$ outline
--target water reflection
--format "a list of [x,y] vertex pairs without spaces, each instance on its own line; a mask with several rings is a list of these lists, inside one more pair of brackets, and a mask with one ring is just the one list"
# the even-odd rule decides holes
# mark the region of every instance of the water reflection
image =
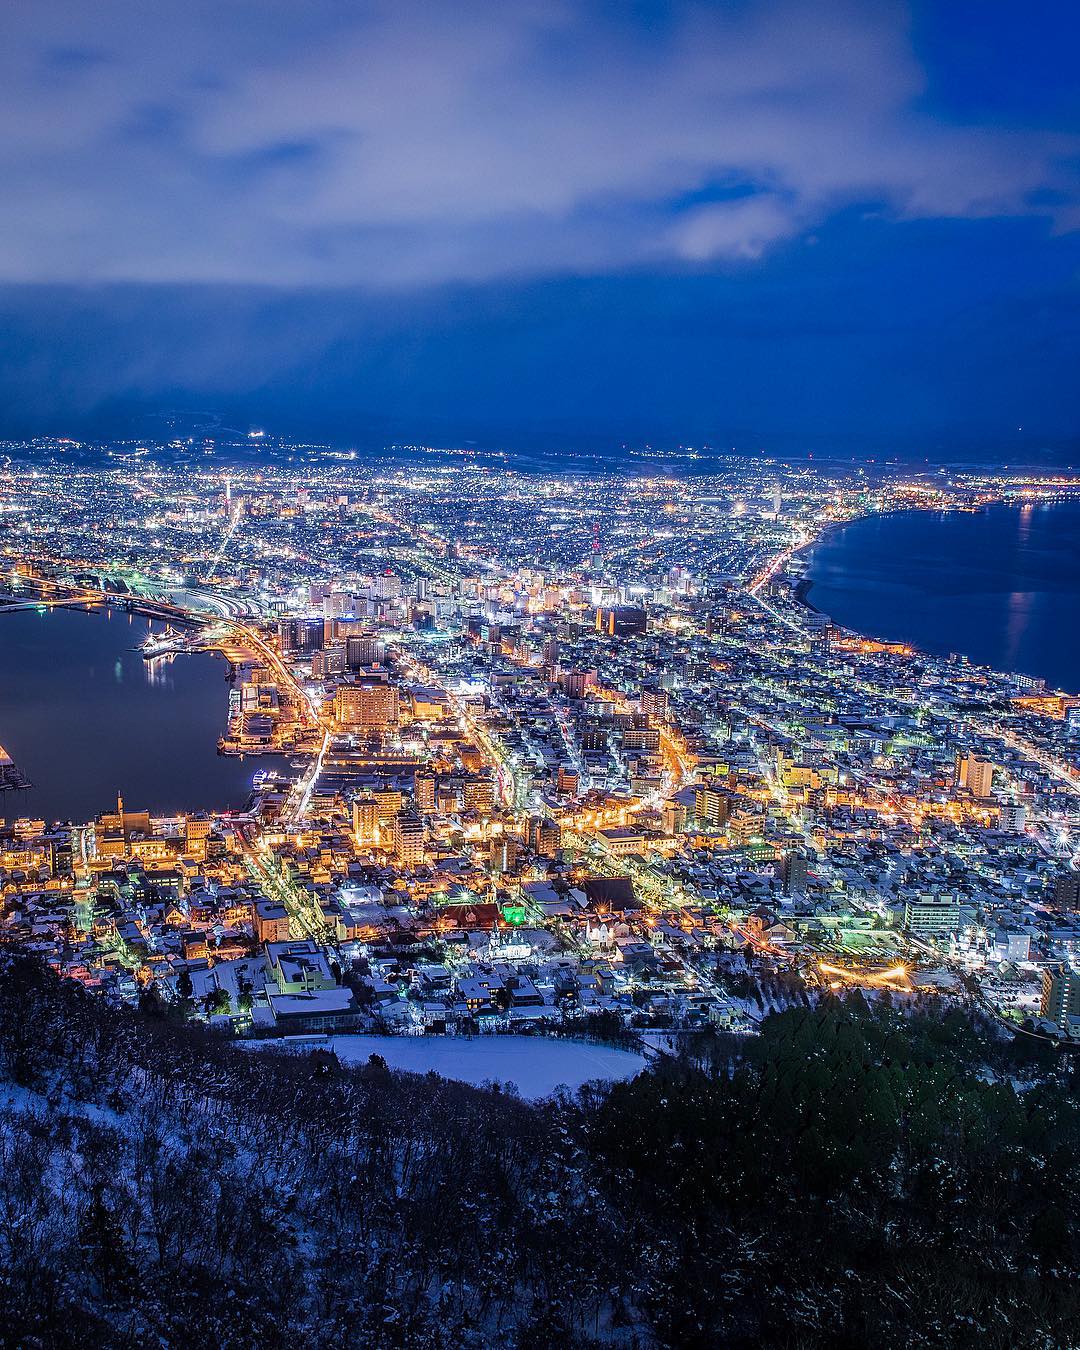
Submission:
[[910,642],[938,655],[961,652],[977,663],[1047,679],[1050,686],[1070,692],[1080,691],[1080,634],[1074,618],[1080,610],[1080,500],[1074,498],[1054,504],[994,506],[979,514],[910,511],[865,519],[830,534],[814,548],[807,575],[812,582],[811,603],[840,622],[866,634]]
[[42,616],[32,610],[0,614],[0,740],[34,784],[8,811],[83,822],[109,807],[119,787],[128,801],[156,812],[243,806],[256,769],[283,766],[280,758],[230,758],[217,755],[217,743],[226,726],[228,711],[227,662],[208,654],[169,656],[148,663],[136,648],[148,633],[147,621],[136,616],[55,608]]
[[148,659],[143,658],[143,663],[146,681],[150,686],[161,689],[169,689],[173,687],[173,682],[170,668],[176,657],[172,652]]
[[1005,650],[1006,664],[1011,668],[1019,668],[1022,662],[1026,638],[1034,606],[1035,597],[1033,593],[1028,591],[1012,591],[1008,597]]

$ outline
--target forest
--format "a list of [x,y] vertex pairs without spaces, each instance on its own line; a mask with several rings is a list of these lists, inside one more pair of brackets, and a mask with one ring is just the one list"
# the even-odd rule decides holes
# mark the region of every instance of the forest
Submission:
[[998,1038],[964,1010],[868,1004],[859,993],[771,1015],[755,1038],[702,1033],[631,1081],[527,1105],[510,1091],[392,1072],[377,1057],[351,1068],[320,1047],[307,1054],[252,1053],[150,1001],[139,1009],[113,1007],[24,952],[0,953],[0,1346],[371,1347],[659,1347],[1070,1346],[1080,1326],[1080,1094],[1074,1058]]

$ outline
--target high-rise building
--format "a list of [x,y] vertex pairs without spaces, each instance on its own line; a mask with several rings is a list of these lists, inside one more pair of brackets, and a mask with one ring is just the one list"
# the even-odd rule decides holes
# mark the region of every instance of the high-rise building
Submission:
[[1016,834],[1021,834],[1025,832],[1027,817],[1027,808],[1022,805],[1004,805],[1000,808],[998,824],[1001,830]]
[[568,698],[580,699],[584,697],[586,692],[596,681],[596,670],[567,670],[560,673],[558,682]]
[[54,877],[69,877],[73,876],[74,854],[71,830],[58,829],[47,833],[42,837],[48,842],[50,875]]
[[1072,1020],[1080,1023],[1080,974],[1063,965],[1043,970],[1043,988],[1040,1009],[1041,1016],[1063,1028]]
[[538,856],[548,858],[557,858],[561,844],[561,828],[553,818],[532,815],[526,823],[526,842],[529,849]]
[[377,820],[380,826],[391,826],[396,815],[404,809],[404,795],[398,788],[381,787],[373,790],[371,795],[376,805]]
[[373,797],[364,797],[353,800],[352,809],[353,832],[360,845],[370,845],[377,842],[379,821],[378,814],[378,804]]
[[394,820],[393,835],[393,843],[395,859],[402,868],[411,869],[422,865],[424,861],[424,827],[419,817],[412,813],[403,811],[398,813]]
[[519,764],[513,769],[513,807],[520,811],[528,806],[532,792],[534,776],[532,770],[525,765]]
[[784,894],[789,895],[802,894],[805,890],[808,878],[808,860],[805,854],[793,851],[784,854],[780,867],[780,877]]
[[504,835],[492,840],[489,849],[489,867],[492,872],[499,874],[513,872],[516,868],[520,857],[521,847],[521,842],[518,837],[510,835]]
[[314,652],[312,656],[312,675],[315,680],[324,680],[344,675],[346,667],[345,649],[343,645],[338,644],[331,646],[326,646],[322,650]]
[[340,592],[334,591],[325,596],[323,600],[323,608],[324,618],[328,620],[335,620],[364,613],[362,598],[346,592]]
[[669,697],[667,691],[657,685],[642,687],[639,701],[642,712],[648,715],[650,719],[661,720],[667,717]]
[[286,654],[309,655],[324,646],[325,627],[323,617],[284,617],[279,620],[279,639],[282,652]]
[[384,680],[369,680],[342,686],[336,692],[334,700],[334,713],[339,726],[345,729],[385,730],[399,724],[398,689]]
[[705,783],[694,784],[694,816],[699,821],[719,827],[725,826],[730,816],[730,798],[727,794],[716,789]]
[[434,813],[436,808],[436,793],[437,781],[434,774],[426,773],[417,773],[414,778],[414,799],[417,812],[422,815],[429,815]]
[[686,802],[678,799],[683,794],[677,794],[676,797],[670,798],[664,802],[661,811],[663,833],[668,836],[673,836],[682,832],[686,827],[688,811]]
[[1058,874],[1054,879],[1051,896],[1052,903],[1055,908],[1064,911],[1072,911],[1080,907],[1080,872],[1068,869]]
[[375,578],[374,587],[374,593],[377,599],[386,600],[395,600],[401,597],[402,591],[402,582],[399,576],[388,571]]
[[968,789],[975,798],[984,799],[991,796],[995,767],[991,761],[972,754],[965,755],[957,754],[955,764],[957,785]]

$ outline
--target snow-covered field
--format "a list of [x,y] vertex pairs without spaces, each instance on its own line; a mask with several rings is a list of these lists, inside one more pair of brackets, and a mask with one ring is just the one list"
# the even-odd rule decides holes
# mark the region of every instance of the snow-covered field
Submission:
[[[342,1062],[363,1063],[373,1054],[379,1054],[391,1068],[417,1073],[436,1072],[446,1078],[478,1085],[489,1082],[513,1083],[525,1099],[536,1100],[549,1096],[560,1084],[573,1090],[596,1078],[609,1081],[631,1078],[646,1066],[645,1058],[635,1053],[579,1041],[516,1036],[447,1037],[434,1035],[401,1037],[370,1035],[341,1035],[322,1041],[302,1041],[294,1043],[295,1050],[307,1052],[316,1047],[332,1049]],[[251,1043],[270,1049],[283,1048],[280,1040]]]

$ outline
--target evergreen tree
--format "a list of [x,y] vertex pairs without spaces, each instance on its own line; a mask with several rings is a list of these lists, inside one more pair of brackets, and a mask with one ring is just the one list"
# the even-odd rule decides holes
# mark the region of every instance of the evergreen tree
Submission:
[[89,1204],[80,1221],[79,1228],[80,1245],[88,1268],[102,1295],[107,1301],[115,1301],[130,1291],[135,1271],[122,1225],[114,1211],[105,1200],[102,1187],[98,1186],[94,1191]]

